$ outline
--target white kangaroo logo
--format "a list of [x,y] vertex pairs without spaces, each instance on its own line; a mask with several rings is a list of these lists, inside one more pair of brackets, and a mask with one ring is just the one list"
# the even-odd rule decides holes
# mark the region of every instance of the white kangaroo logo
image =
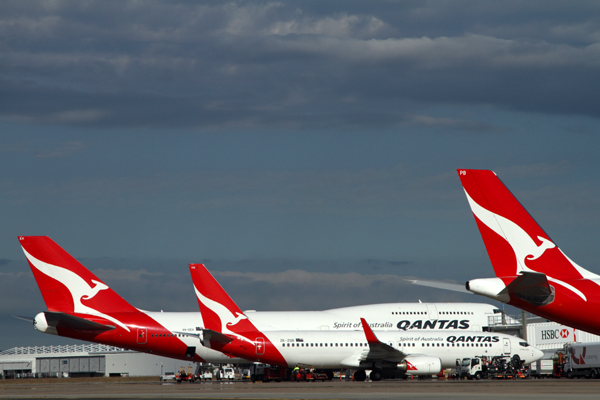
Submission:
[[96,280],[92,280],[95,286],[91,287],[85,280],[75,273],[65,268],[50,264],[43,261],[39,260],[31,255],[23,248],[24,253],[33,266],[41,272],[50,277],[62,283],[69,291],[72,297],[74,306],[73,312],[100,316],[117,324],[128,331],[130,331],[126,325],[116,319],[97,310],[82,304],[81,299],[89,300],[98,294],[99,291],[109,289],[109,287],[103,283]]
[[248,319],[243,313],[237,312],[234,313],[222,304],[208,298],[198,291],[195,284],[194,288],[197,297],[200,302],[209,309],[217,314],[221,322],[221,328],[219,332],[232,335],[249,342],[252,342],[244,337],[230,330],[229,327],[232,327],[242,320]]
[[[465,190],[468,201],[473,212],[477,218],[492,230],[507,241],[514,251],[516,258],[516,274],[523,271],[532,272],[537,272],[527,267],[524,260],[535,260],[542,256],[547,249],[555,248],[557,246],[553,242],[546,238],[538,236],[538,239],[543,243],[538,246],[528,233],[517,224],[506,218],[490,211],[481,206],[473,200]],[[586,296],[580,291],[571,285],[557,279],[551,277],[546,274],[548,280],[555,282],[574,292],[587,302]],[[579,270],[573,262],[565,256],[575,269]]]

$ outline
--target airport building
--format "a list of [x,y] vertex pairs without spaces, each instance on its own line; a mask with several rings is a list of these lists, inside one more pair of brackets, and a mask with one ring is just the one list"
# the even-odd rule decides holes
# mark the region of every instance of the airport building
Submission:
[[503,317],[501,316],[489,318],[489,330],[495,331],[517,336],[524,338],[529,344],[545,352],[550,353],[563,349],[565,344],[577,342],[581,343],[600,342],[600,336],[546,320],[535,315],[523,313],[521,317]]
[[196,363],[179,360],[131,351],[111,346],[90,343],[84,344],[53,346],[17,347],[0,352],[0,371],[4,377],[67,377],[90,376],[154,376],[159,377],[165,372],[178,372],[183,368],[186,372],[189,368],[196,369]]

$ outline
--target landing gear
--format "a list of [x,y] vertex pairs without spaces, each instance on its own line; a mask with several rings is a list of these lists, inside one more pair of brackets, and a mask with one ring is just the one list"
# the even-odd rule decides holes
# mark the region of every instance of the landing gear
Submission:
[[381,370],[375,369],[370,373],[370,376],[369,376],[372,381],[380,381],[382,378],[382,374]]
[[355,381],[364,381],[366,378],[366,372],[363,370],[359,370],[355,371],[353,376]]

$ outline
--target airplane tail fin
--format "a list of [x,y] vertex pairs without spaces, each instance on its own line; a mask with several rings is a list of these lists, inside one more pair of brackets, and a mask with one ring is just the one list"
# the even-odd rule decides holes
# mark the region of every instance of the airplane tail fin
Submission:
[[549,237],[496,175],[493,171],[481,170],[458,169],[459,176],[497,277],[514,277],[524,272],[536,272],[545,274],[552,278],[559,279],[570,279],[591,278],[597,276],[579,266],[571,260],[551,241]]
[[189,266],[204,325],[202,344],[211,348],[252,361],[258,361],[280,366],[287,367],[287,362],[275,346],[264,333],[260,332],[229,296],[208,271],[203,264],[190,264]]
[[65,313],[76,313],[102,315],[115,312],[138,311],[128,303],[52,240],[48,237],[40,236],[19,236],[19,240],[49,311]]
[[190,264],[189,267],[205,328],[220,333],[230,333],[238,334],[241,332],[257,331],[253,324],[250,322],[246,316],[210,273],[203,264]]

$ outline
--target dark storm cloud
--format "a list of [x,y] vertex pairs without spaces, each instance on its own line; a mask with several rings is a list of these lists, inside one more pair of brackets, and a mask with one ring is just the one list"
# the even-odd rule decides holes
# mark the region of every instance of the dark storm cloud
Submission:
[[[1,6],[0,31],[2,37],[0,114],[15,121],[88,126],[163,127],[191,126],[216,129],[263,128],[341,128],[431,123],[420,115],[421,106],[441,104],[479,104],[515,110],[598,116],[600,43],[598,7],[594,2],[513,2],[505,3],[460,1],[447,3],[286,2],[282,3],[258,2],[53,2],[3,2]],[[456,124],[457,129],[468,128],[470,121],[436,121]],[[469,127],[478,131],[495,128],[483,125]]]

